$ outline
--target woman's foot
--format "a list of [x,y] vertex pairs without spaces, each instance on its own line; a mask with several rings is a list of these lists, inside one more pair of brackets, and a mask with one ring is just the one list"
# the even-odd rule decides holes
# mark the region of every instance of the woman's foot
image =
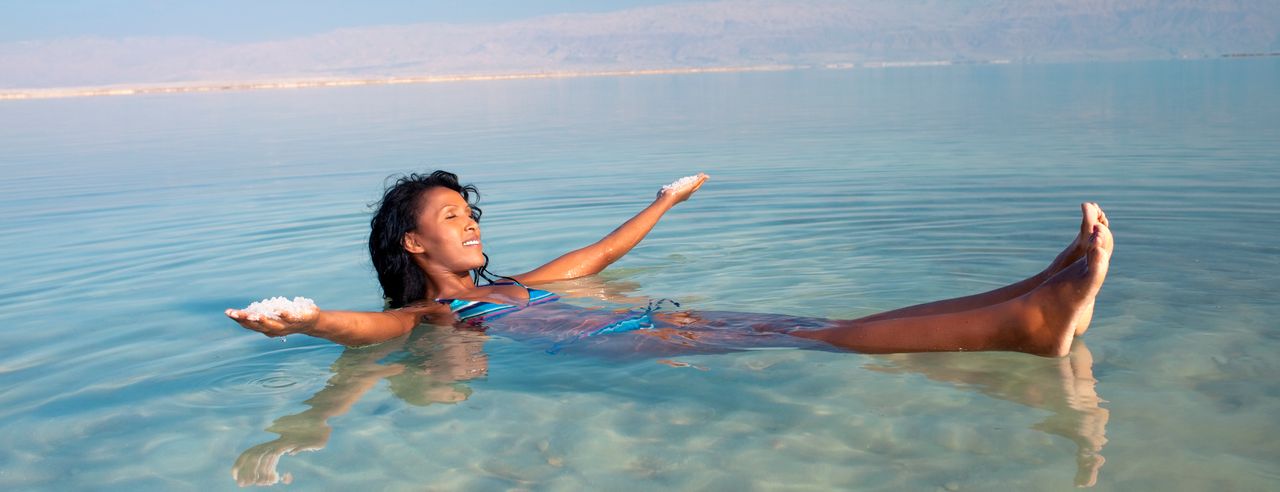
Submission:
[[1068,353],[1074,337],[1085,332],[1092,318],[1096,296],[1105,280],[1114,243],[1110,230],[1105,224],[1099,222],[1094,224],[1082,257],[1027,294],[1029,300],[1041,313],[1041,322],[1029,325],[1026,342],[1022,350],[1036,355],[1060,357]]
[[1104,212],[1096,202],[1081,202],[1082,219],[1078,235],[1067,248],[1062,251],[1045,271],[1050,277],[1067,268],[1084,256],[1090,245],[1090,239],[1095,225],[1100,224],[1109,228],[1109,222]]

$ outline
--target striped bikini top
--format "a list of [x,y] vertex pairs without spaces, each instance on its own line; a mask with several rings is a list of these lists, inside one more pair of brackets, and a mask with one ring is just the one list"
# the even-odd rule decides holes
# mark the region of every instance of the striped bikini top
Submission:
[[519,285],[525,288],[528,293],[529,299],[528,303],[524,306],[483,301],[475,301],[456,299],[436,299],[437,302],[448,303],[451,310],[457,317],[461,321],[484,316],[488,319],[494,319],[498,317],[533,305],[553,302],[559,298],[555,293],[538,289],[532,289],[517,282],[494,283],[493,285]]

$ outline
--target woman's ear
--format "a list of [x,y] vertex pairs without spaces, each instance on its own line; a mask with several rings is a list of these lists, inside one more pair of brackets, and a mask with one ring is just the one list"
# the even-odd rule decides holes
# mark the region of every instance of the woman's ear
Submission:
[[406,252],[413,254],[425,253],[425,249],[417,239],[413,233],[410,232],[405,234],[402,240],[402,245]]

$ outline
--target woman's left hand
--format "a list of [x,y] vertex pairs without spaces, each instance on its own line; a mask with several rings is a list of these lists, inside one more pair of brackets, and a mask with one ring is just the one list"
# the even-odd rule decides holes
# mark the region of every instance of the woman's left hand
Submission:
[[659,199],[666,199],[673,200],[672,205],[685,201],[705,183],[709,177],[706,173],[699,173],[696,180],[675,188],[664,188],[659,191],[657,195]]

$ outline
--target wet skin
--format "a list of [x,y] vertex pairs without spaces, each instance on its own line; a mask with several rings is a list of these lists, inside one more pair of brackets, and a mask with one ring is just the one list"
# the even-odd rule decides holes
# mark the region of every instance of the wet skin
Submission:
[[[1075,337],[1088,330],[1096,296],[1105,278],[1114,244],[1107,218],[1096,204],[1084,203],[1080,233],[1045,270],[1019,282],[981,294],[911,306],[853,320],[829,320],[764,314],[669,311],[655,315],[656,328],[613,338],[630,340],[621,351],[654,358],[666,354],[732,351],[757,344],[816,343],[807,347],[869,352],[1005,350],[1060,357],[1068,354]],[[461,196],[449,190],[434,189],[424,195],[417,228],[405,236],[404,245],[429,281],[428,296],[421,304],[382,313],[319,311],[283,316],[280,320],[253,319],[239,310],[228,310],[227,315],[247,328],[272,336],[302,332],[349,344],[374,343],[403,336],[422,321],[453,325],[452,313],[434,298],[468,299],[522,306],[528,303],[527,291],[521,286],[476,286],[470,281],[469,270],[483,263],[480,231]],[[536,284],[575,278],[598,272],[635,246],[669,208],[689,197],[705,179],[676,196],[661,194],[653,204],[598,243],[569,253],[516,278],[526,284]],[[624,313],[577,308],[565,303],[554,303],[518,311],[491,324],[507,333],[552,340],[587,331],[617,320]],[[272,482],[285,479],[274,472],[281,453],[318,448],[327,440],[328,431],[295,425],[298,418],[285,417],[270,429],[282,438],[245,451],[233,472],[242,483]],[[404,367],[378,366],[352,377],[331,379],[332,397],[319,395],[308,402],[321,421],[341,412],[382,377],[398,376]],[[1105,440],[1099,431],[1096,438],[1080,433],[1082,486],[1091,484],[1102,461],[1096,454]],[[458,329],[473,330],[477,327],[463,323]],[[379,350],[385,345],[355,350]]]

